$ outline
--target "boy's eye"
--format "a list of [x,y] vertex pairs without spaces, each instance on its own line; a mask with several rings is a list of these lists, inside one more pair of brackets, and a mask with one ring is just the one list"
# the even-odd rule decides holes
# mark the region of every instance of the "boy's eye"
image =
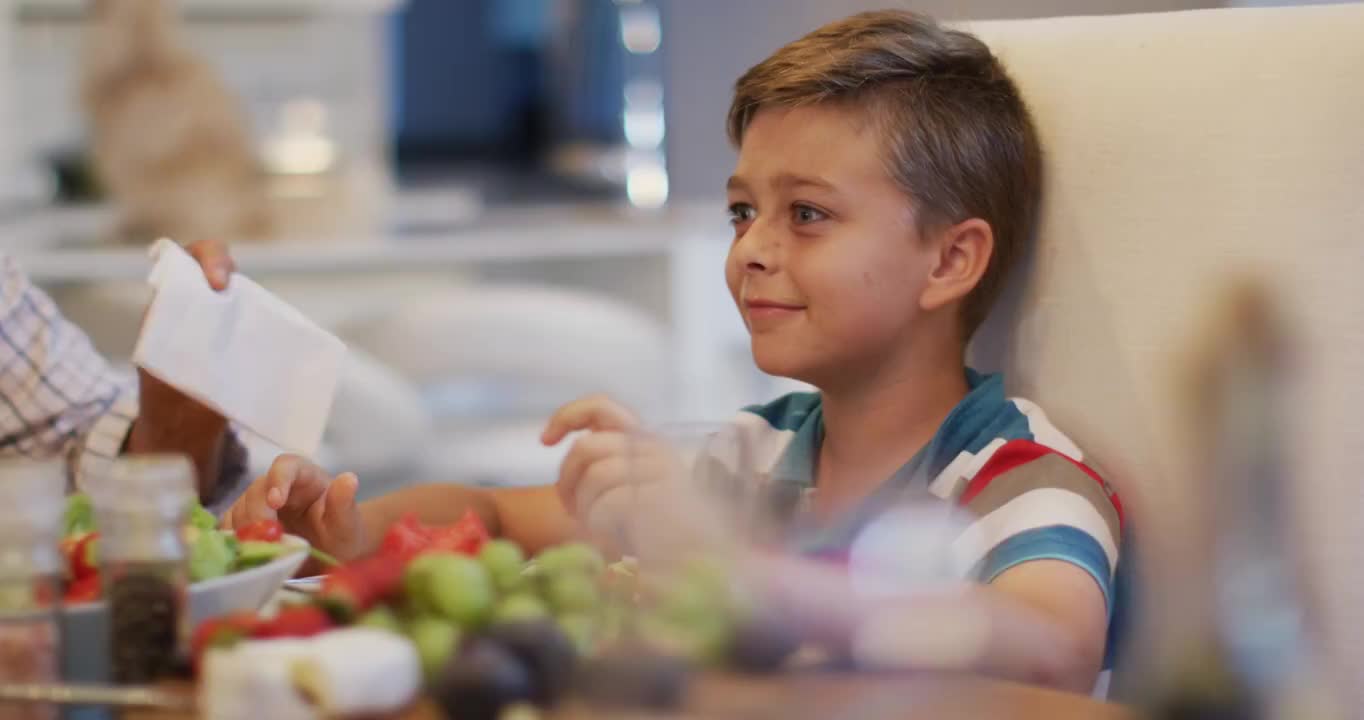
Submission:
[[734,203],[729,206],[728,210],[729,220],[732,225],[736,225],[753,220],[756,215],[756,210],[750,205],[746,203]]
[[796,224],[803,225],[827,219],[828,215],[824,212],[814,207],[802,204],[793,206],[793,218]]

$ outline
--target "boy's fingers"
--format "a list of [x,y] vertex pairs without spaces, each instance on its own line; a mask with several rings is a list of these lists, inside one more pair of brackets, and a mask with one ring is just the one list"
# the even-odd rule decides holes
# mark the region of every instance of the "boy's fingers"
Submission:
[[235,527],[235,514],[237,513],[240,501],[236,502],[224,513],[219,522],[219,528],[225,530],[233,530]]
[[592,464],[605,457],[612,455],[624,456],[628,453],[630,442],[628,437],[621,433],[613,432],[597,432],[577,439],[561,464],[560,477],[556,487],[565,508],[573,512],[577,506],[576,496],[578,487],[586,471]]
[[358,479],[353,473],[345,473],[335,479],[327,488],[323,495],[308,510],[308,523],[313,535],[320,543],[321,549],[331,552],[348,544],[356,529],[358,521],[358,511],[355,500],[358,489]]
[[326,512],[329,517],[349,520],[356,507],[356,497],[358,490],[358,477],[353,473],[343,473],[333,481],[324,496],[326,505]]
[[627,531],[631,522],[647,521],[638,514],[639,508],[636,503],[636,494],[624,487],[614,486],[605,491],[589,508],[583,522],[590,532],[606,537],[614,538],[625,546],[635,551],[633,533]]
[[581,399],[570,403],[561,408],[552,415],[542,433],[542,442],[547,445],[558,444],[567,434],[580,430],[607,431],[627,431],[636,427],[639,423],[634,414],[617,403],[604,396],[596,395]]
[[584,472],[575,492],[575,514],[581,518],[591,518],[595,509],[600,500],[609,494],[625,498],[629,493],[612,493],[617,489],[626,489],[631,469],[629,459],[620,455],[606,455],[591,464]]
[[284,454],[273,463],[267,476],[265,504],[271,509],[276,511],[303,512],[313,505],[325,492],[329,480],[326,474],[320,467],[297,456]]
[[255,480],[229,509],[224,515],[221,523],[224,528],[229,529],[246,526],[258,520],[269,519],[275,519],[277,514],[274,508],[269,505],[268,496],[270,479],[268,475]]

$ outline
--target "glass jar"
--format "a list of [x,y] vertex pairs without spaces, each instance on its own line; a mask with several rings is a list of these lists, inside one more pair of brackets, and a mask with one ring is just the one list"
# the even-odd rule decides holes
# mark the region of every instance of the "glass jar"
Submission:
[[[58,545],[66,479],[63,464],[20,461],[0,461],[0,683],[33,683],[54,682],[59,679],[59,646],[56,599],[60,596],[61,564]],[[56,718],[56,708],[39,705],[6,705],[0,702],[0,717],[21,720]]]
[[110,665],[114,681],[123,684],[147,683],[176,673],[187,634],[186,589],[188,583],[187,558],[183,532],[195,495],[194,468],[186,457],[149,455],[122,458],[114,463],[105,481],[91,493],[101,534],[100,559],[104,596],[108,606]]

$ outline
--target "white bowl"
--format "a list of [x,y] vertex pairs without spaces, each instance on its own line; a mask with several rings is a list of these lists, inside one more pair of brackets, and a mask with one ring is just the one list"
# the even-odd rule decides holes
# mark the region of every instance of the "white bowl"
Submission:
[[[188,594],[189,628],[194,628],[204,620],[229,613],[258,610],[268,602],[287,580],[293,576],[308,556],[306,540],[287,534],[281,542],[299,549],[263,565],[191,585]],[[109,678],[108,626],[106,605],[103,601],[64,607],[62,614],[63,654],[63,678],[71,682],[106,682]]]

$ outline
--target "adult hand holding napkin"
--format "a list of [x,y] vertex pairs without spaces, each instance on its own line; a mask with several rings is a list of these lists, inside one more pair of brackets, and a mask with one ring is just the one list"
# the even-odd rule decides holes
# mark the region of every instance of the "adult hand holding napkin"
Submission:
[[196,243],[187,251],[165,238],[151,247],[154,266],[148,280],[155,290],[133,357],[141,376],[142,413],[129,437],[128,452],[176,451],[191,455],[200,469],[201,493],[208,493],[215,478],[227,420],[231,420],[286,449],[308,455],[316,453],[336,389],[345,349],[340,341],[250,279],[233,274],[234,265],[220,244]]
[[[227,443],[227,421],[219,414],[139,368],[138,373],[138,412],[125,440],[124,451],[128,453],[177,453],[187,455],[193,460],[198,471],[201,496],[213,496],[220,478]],[[226,291],[236,266],[225,244],[219,241],[206,240],[197,242],[186,248],[190,257],[195,261],[212,292]]]

